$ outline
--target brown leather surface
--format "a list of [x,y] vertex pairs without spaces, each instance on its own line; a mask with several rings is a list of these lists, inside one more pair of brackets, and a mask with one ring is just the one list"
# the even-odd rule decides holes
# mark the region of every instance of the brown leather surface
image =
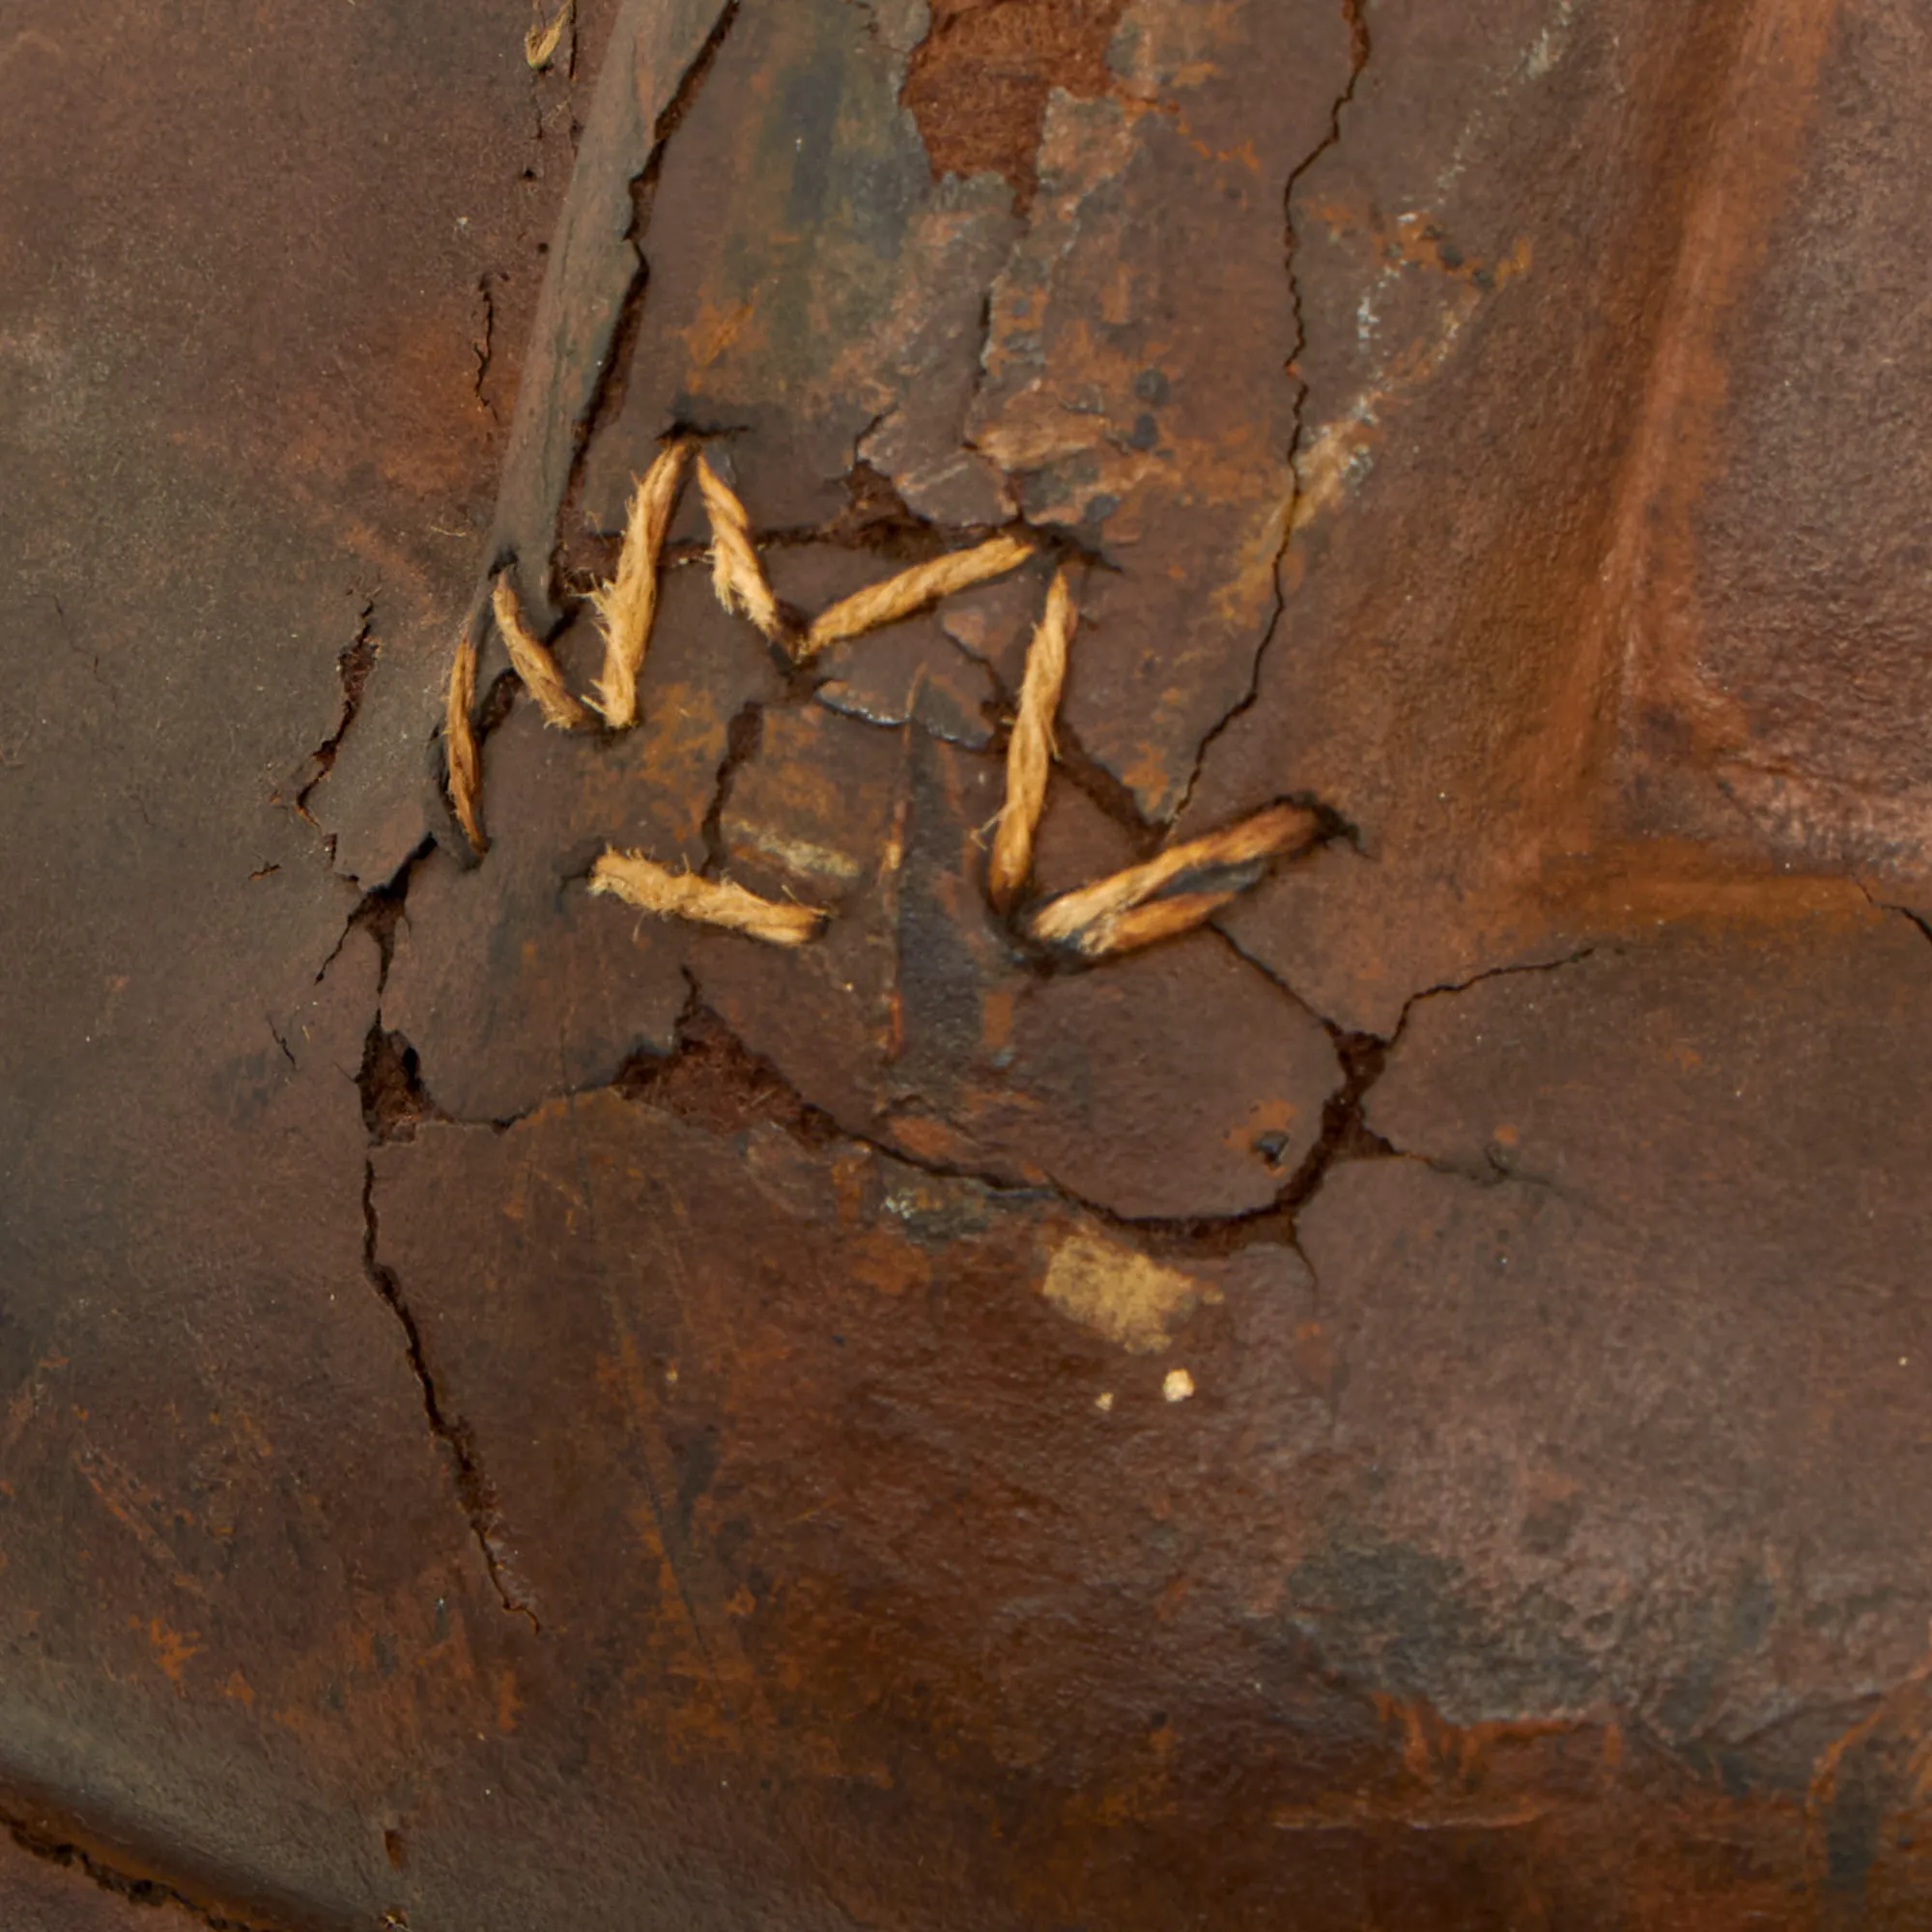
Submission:
[[[82,1861],[70,1856],[64,1861],[40,1844],[24,1845],[10,1835],[0,1838],[0,1919],[14,1932],[122,1932],[169,1924],[185,1929],[197,1921],[182,1907],[150,1889],[122,1890],[94,1877]],[[151,1908],[157,1904],[174,1908],[162,1918]]]
[[[1926,1194],[1932,1010],[1925,820],[1927,46],[1913,15],[1811,0],[919,5],[915,0],[614,0],[580,8],[552,71],[528,71],[523,12],[416,0],[228,14],[23,3],[0,38],[0,542],[14,568],[0,639],[0,1921],[334,1927],[1841,1927],[1924,1920]],[[611,558],[630,480],[671,428],[698,431],[751,511],[779,596],[808,611],[939,549],[1013,523],[1078,566],[1083,611],[1035,883],[1059,890],[1286,795],[1318,805],[1326,836],[1198,933],[1092,971],[1047,970],[984,905],[984,832],[1044,561],[792,674],[711,598],[695,505],[679,521],[636,733],[547,733],[486,653],[484,858],[452,836],[435,782],[440,675],[479,583],[507,561],[581,689],[599,646],[577,599]],[[831,909],[826,938],[795,954],[631,915],[582,888],[607,839]]]

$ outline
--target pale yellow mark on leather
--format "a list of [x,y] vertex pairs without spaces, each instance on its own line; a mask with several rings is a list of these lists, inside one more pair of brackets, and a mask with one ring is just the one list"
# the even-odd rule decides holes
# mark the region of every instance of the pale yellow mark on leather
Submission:
[[[1491,264],[1468,264],[1454,275],[1460,286],[1437,317],[1434,329],[1386,361],[1379,380],[1366,387],[1336,418],[1322,427],[1296,457],[1291,526],[1297,531],[1337,506],[1359,486],[1373,466],[1374,450],[1385,431],[1387,414],[1434,380],[1448,362],[1475,313],[1494,295],[1530,269],[1534,257],[1531,243],[1520,238],[1509,254]],[[1398,240],[1384,244],[1392,259],[1410,267],[1424,264],[1424,256],[1413,249],[1409,237],[1421,218],[1410,213],[1398,223]],[[1426,266],[1442,269],[1433,241]]]
[[829,883],[836,887],[848,887],[859,881],[864,868],[858,860],[832,847],[810,840],[787,838],[766,827],[750,834],[745,841],[758,856],[775,864],[787,872]]
[[1176,1368],[1168,1372],[1163,1380],[1162,1392],[1164,1399],[1171,1404],[1182,1402],[1191,1398],[1196,1392],[1195,1383],[1189,1372],[1184,1368]]
[[1083,1230],[1072,1235],[1054,1251],[1040,1290],[1063,1315],[1131,1352],[1151,1353],[1166,1347],[1172,1332],[1202,1300],[1219,1300],[1219,1292],[1180,1269],[1165,1265],[1135,1250]]

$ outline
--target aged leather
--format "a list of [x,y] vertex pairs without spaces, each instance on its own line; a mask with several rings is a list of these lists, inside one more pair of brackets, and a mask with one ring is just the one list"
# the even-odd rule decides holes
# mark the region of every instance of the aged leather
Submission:
[[[227,14],[23,3],[0,39],[6,694],[0,715],[0,1767],[9,1923],[93,1928],[166,1913],[263,1927],[1913,1925],[1924,1918],[1926,1245],[1932,987],[1926,895],[1927,47],[1915,14],[1809,0],[616,0],[581,6],[552,69],[526,67],[526,14],[412,0]],[[1191,936],[1088,971],[1044,970],[982,892],[1005,724],[1048,559],[793,674],[713,599],[687,503],[633,733],[558,734],[484,664],[489,852],[475,864],[436,789],[440,683],[459,626],[506,561],[582,690],[598,663],[582,591],[611,565],[630,481],[671,429],[701,431],[750,510],[779,596],[807,611],[971,533],[1023,526],[1086,573],[1037,884],[1057,891],[1284,795],[1319,806],[1329,835]],[[582,886],[607,840],[836,909],[825,939],[795,953],[629,915]]]

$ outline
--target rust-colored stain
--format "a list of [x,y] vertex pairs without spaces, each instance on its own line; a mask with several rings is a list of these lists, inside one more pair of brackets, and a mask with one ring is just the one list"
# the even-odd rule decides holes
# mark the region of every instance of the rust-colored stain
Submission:
[[[20,717],[0,726],[0,1921],[96,1932],[168,1912],[263,1931],[742,1924],[1004,1928],[1913,1927],[1932,1914],[1927,1759],[1932,1021],[1925,652],[1927,50],[1913,14],[1797,0],[1376,1],[593,0],[567,10],[272,4],[248,30],[115,4],[88,19],[32,1],[1,40],[4,638]],[[672,431],[701,435],[782,608],[806,613],[1011,528],[1041,557],[799,668],[718,607],[695,491],[672,519],[635,731],[565,738],[478,664],[491,852],[476,866],[435,800],[439,680],[464,611],[503,564],[560,678],[588,691],[604,652],[583,597],[612,573],[634,479]],[[1085,571],[1033,877],[1059,894],[1288,800],[1320,834],[1189,934],[1089,970],[1030,954],[985,902],[986,861],[1032,629],[1064,556]],[[837,914],[796,952],[635,917],[585,890],[605,844]]]
[[1114,83],[1107,57],[1123,10],[1123,0],[1009,0],[1007,5],[976,4],[976,0],[941,0],[930,11],[927,30],[912,48],[901,99],[915,116],[935,175],[995,172],[1009,184],[1022,207],[1037,192],[1040,133],[1050,96],[1056,89],[1078,99],[1105,95]]
[[154,1661],[170,1682],[178,1688],[183,1688],[185,1667],[190,1660],[201,1653],[203,1646],[194,1640],[199,1633],[185,1634],[169,1627],[160,1618],[152,1618],[147,1621],[146,1630],[153,1653]]

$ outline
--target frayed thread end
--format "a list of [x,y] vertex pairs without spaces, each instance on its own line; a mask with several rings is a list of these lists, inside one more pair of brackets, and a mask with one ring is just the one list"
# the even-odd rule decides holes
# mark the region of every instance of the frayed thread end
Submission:
[[594,894],[614,895],[640,910],[728,929],[776,945],[796,948],[817,937],[829,916],[822,911],[796,903],[768,900],[729,881],[711,881],[691,872],[673,872],[638,852],[625,852],[611,846],[593,864],[588,888]]
[[713,590],[725,611],[743,614],[773,643],[785,643],[785,625],[753,541],[749,516],[742,502],[700,451],[696,460],[697,478],[712,532]]
[[534,71],[540,71],[548,68],[555,58],[564,34],[571,21],[575,0],[564,0],[554,19],[547,24],[538,19],[526,31],[525,53],[527,66]]
[[1046,901],[1024,921],[1024,931],[1037,942],[1088,960],[1118,954],[1191,929],[1258,882],[1269,862],[1309,849],[1321,837],[1321,815],[1306,807],[1284,801],[1220,830],[1174,847],[1153,859]]

